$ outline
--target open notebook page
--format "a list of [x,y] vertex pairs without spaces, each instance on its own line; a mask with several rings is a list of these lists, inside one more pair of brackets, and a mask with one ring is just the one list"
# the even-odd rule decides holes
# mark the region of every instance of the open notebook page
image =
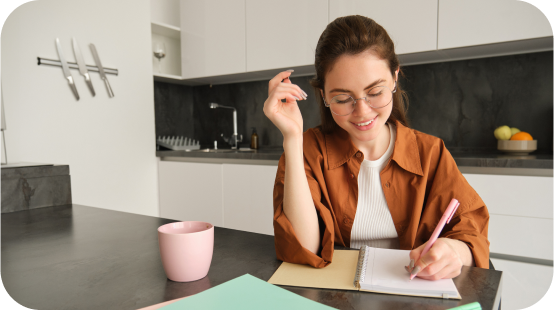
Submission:
[[404,268],[409,262],[409,250],[398,250],[374,248],[368,247],[366,250],[366,265],[365,274],[362,281],[360,281],[360,289],[384,293],[401,294],[423,296],[443,297],[444,293],[448,294],[448,298],[461,298],[452,279],[445,279],[433,281],[421,279],[417,277],[410,281],[409,274]]

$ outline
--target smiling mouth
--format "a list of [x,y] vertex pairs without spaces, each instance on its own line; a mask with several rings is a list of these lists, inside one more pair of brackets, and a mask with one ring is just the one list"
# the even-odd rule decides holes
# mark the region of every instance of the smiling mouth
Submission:
[[376,117],[366,122],[362,123],[354,123],[355,125],[360,127],[362,126],[366,126],[372,123],[377,117],[376,115]]

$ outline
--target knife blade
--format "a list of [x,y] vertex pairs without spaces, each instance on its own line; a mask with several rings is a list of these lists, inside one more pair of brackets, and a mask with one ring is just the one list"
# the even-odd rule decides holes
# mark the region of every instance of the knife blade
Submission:
[[67,63],[64,57],[61,45],[58,37],[56,40],[57,51],[61,62],[64,75],[68,81],[69,85],[73,92],[73,93],[78,101],[80,99],[75,85],[74,80],[69,70],[68,64]]
[[80,73],[84,76],[88,87],[91,92],[93,97],[95,96],[95,92],[85,63],[81,52],[77,42],[75,38],[73,36],[72,41],[73,45],[73,49],[78,66]]
[[93,57],[97,66],[99,70],[99,73],[101,77],[104,81],[107,88],[108,93],[109,97],[114,97],[114,95],[108,80],[105,73],[99,57],[96,49],[93,43],[92,45],[92,42],[89,46],[92,52]]

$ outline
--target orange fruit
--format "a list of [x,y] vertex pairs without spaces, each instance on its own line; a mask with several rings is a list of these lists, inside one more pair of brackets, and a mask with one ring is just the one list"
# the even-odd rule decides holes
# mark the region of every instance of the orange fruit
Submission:
[[510,140],[533,140],[533,138],[529,133],[525,132],[518,132],[511,136]]

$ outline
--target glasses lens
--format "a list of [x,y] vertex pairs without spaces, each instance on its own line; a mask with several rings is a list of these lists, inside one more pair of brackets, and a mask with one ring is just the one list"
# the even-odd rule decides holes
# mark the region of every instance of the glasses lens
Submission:
[[387,88],[387,87],[382,86],[378,86],[369,90],[367,94],[367,101],[369,101],[370,106],[374,108],[380,108],[388,105],[392,100],[392,91]]
[[[372,108],[381,108],[387,106],[392,100],[393,95],[392,91],[388,88],[384,86],[377,86],[370,89],[366,95],[365,100]],[[331,110],[334,114],[342,116],[347,115],[353,112],[355,108],[355,100],[351,96],[344,94],[333,97],[329,105]],[[363,100],[362,98],[357,100]]]
[[330,105],[330,108],[335,114],[340,115],[347,115],[351,113],[354,109],[354,99],[348,95],[341,94],[343,95],[338,95],[332,98]]

